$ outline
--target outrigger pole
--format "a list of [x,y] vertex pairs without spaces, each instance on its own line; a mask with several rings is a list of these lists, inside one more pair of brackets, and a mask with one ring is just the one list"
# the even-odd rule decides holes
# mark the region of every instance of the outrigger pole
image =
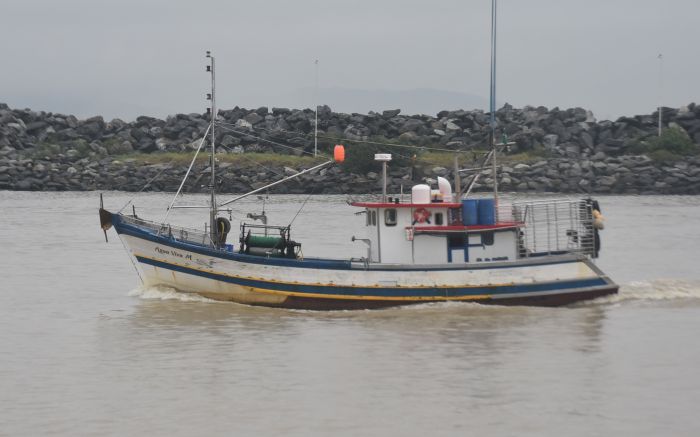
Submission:
[[319,169],[337,162],[333,160],[330,160],[323,163],[290,176],[284,178],[249,192],[238,196],[229,200],[219,204],[219,207],[224,206],[237,201],[244,198],[279,184],[298,177],[300,176]]

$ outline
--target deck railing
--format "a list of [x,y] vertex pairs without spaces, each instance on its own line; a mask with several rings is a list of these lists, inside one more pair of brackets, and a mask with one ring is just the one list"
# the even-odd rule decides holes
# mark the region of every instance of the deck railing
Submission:
[[526,257],[566,252],[575,253],[591,256],[595,256],[595,231],[593,225],[592,205],[588,200],[584,199],[573,200],[564,199],[560,200],[539,200],[515,202],[509,205],[499,206],[498,215],[499,221],[513,221],[525,224],[520,229],[519,243],[521,256]]
[[122,215],[120,218],[123,222],[137,226],[141,228],[145,228],[150,230],[161,236],[166,236],[182,242],[207,246],[211,246],[211,241],[209,233],[197,229],[170,225],[144,220],[137,217]]

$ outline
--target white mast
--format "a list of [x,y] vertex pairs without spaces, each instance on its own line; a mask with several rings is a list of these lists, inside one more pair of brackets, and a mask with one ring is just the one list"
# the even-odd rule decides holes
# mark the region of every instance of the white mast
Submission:
[[492,0],[491,45],[491,64],[490,87],[490,140],[493,148],[492,153],[492,171],[495,207],[497,208],[498,203],[497,161],[496,130],[496,120],[495,116],[496,106],[496,38],[497,12],[497,0]]
[[211,76],[211,93],[206,97],[211,101],[210,114],[211,154],[210,161],[211,169],[210,196],[210,235],[211,245],[215,244],[217,232],[216,225],[217,210],[216,197],[216,176],[215,153],[215,126],[216,114],[215,91],[215,58],[211,55],[210,51],[206,51],[206,57],[210,59],[210,64],[206,67]]
[[314,141],[314,156],[317,156],[317,138],[318,116],[318,64],[319,62],[317,58],[315,61],[315,90],[314,94],[315,116]]
[[660,137],[662,134],[662,103],[663,73],[663,56],[661,53],[658,55],[659,63],[659,80],[658,103],[658,136]]

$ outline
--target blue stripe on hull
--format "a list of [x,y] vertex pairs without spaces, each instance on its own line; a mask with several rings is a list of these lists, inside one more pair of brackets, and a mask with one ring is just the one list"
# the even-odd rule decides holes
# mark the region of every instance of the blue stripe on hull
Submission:
[[580,289],[606,285],[606,281],[602,278],[533,284],[452,288],[427,287],[421,288],[381,287],[359,287],[331,286],[274,282],[236,277],[217,273],[204,271],[148,258],[136,256],[139,262],[148,265],[237,285],[286,292],[320,294],[331,296],[341,296],[350,298],[354,296],[399,297],[464,297],[486,295],[513,294]]

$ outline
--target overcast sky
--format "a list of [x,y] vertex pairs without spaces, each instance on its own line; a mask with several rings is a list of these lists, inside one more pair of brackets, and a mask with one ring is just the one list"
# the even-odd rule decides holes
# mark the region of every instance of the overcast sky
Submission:
[[[314,59],[319,59],[319,85],[333,110],[366,112],[381,109],[383,92],[431,89],[460,93],[465,97],[465,110],[480,104],[468,95],[481,96],[482,106],[488,97],[490,0],[324,0],[266,1],[212,0],[0,0],[0,101],[16,107],[75,114],[82,117],[98,114],[130,120],[141,114],[161,117],[180,112],[203,112],[208,83],[203,52],[211,49],[217,59],[218,104],[220,108],[271,106],[313,107]],[[660,100],[664,105],[677,107],[700,99],[700,0],[499,0],[498,100],[515,106],[536,105],[590,108],[599,119],[652,112]],[[348,89],[377,91],[379,101],[364,109],[346,99]],[[411,112],[431,112],[432,106],[417,101]],[[663,53],[663,75],[660,71],[659,53]]]

